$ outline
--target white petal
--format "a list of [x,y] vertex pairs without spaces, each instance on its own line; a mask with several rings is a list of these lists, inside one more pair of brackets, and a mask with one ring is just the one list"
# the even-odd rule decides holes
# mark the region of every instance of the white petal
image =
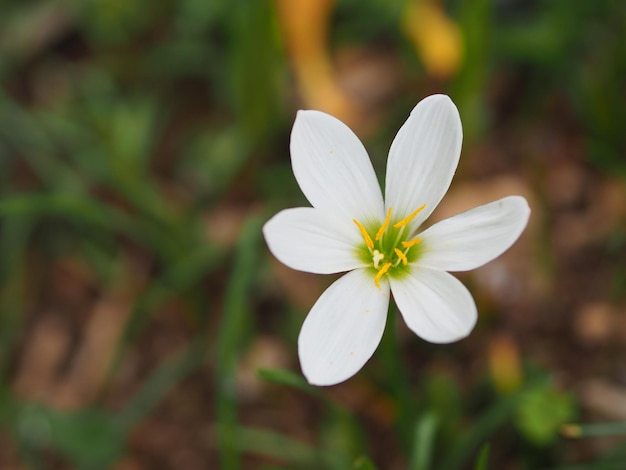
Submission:
[[385,202],[387,207],[391,207],[398,218],[405,218],[424,203],[426,208],[411,222],[407,233],[412,233],[432,212],[448,189],[459,161],[462,141],[462,128],[458,110],[450,98],[444,95],[432,95],[419,102],[396,136],[392,144],[387,165]]
[[424,340],[434,343],[449,343],[460,339],[468,335],[474,327],[477,317],[477,311],[473,298],[467,289],[458,279],[446,272],[419,267],[415,267],[408,276],[398,279],[390,279],[392,292],[398,308],[409,328]]
[[384,217],[384,207],[381,191],[368,155],[363,145],[354,133],[338,119],[319,111],[299,111],[292,129],[290,147],[293,172],[303,193],[314,207],[335,213],[349,220],[355,218],[364,224],[369,221],[380,223]]
[[375,287],[372,273],[360,268],[345,275],[333,283],[320,297],[307,316],[301,330],[298,341],[299,356],[303,372],[309,382],[315,385],[331,385],[344,381],[359,371],[371,356],[380,342],[384,330],[389,300],[389,282],[380,282],[380,290]]
[[273,255],[283,263],[293,269],[320,274],[326,274],[342,272],[365,266],[367,265],[356,256],[356,247],[364,242],[359,237],[358,228],[350,221],[341,221],[326,213],[314,208],[294,208],[281,211],[269,220],[263,227],[263,232],[269,248]]
[[530,213],[530,209],[526,200],[520,196],[511,196],[475,208],[444,220],[434,225],[420,234],[425,252],[418,261],[419,265],[449,271],[462,271],[476,268],[494,259],[510,247],[518,238],[526,226]]

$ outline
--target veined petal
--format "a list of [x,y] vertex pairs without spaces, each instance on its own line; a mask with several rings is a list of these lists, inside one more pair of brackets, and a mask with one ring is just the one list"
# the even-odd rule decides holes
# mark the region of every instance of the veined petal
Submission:
[[380,290],[374,286],[372,273],[359,269],[348,273],[333,283],[322,295],[315,304],[304,321],[298,340],[299,356],[303,372],[309,382],[315,385],[332,385],[344,381],[359,371],[371,356],[380,342],[384,330],[389,301],[389,282],[380,282]]
[[327,213],[317,209],[308,207],[287,209],[280,212],[270,219],[263,227],[263,232],[269,248],[273,255],[284,264],[293,269],[320,274],[326,274],[342,272],[365,266],[364,262],[358,259],[356,252],[357,246],[362,243],[357,229],[350,220],[344,222]]
[[520,196],[510,196],[472,209],[437,223],[420,234],[424,250],[423,254],[419,260],[419,265],[447,271],[462,271],[474,269],[494,259],[510,247],[518,238],[526,226],[530,215],[530,209],[526,200]]
[[449,97],[442,95],[434,95],[426,98],[418,103],[405,123],[400,129],[391,146],[387,165],[385,197],[386,208],[392,207],[395,214],[400,217],[405,217],[425,203],[425,208],[410,223],[408,233],[412,233],[432,212],[448,189],[459,161],[462,141],[462,128],[458,110]]
[[348,220],[357,219],[362,223],[379,222],[384,218],[384,207],[381,191],[369,157],[362,143],[348,127],[336,118],[319,111],[299,111],[292,130],[290,146],[293,171],[300,187],[311,204],[316,208],[335,213]]
[[395,301],[406,323],[410,329],[423,339],[432,343],[449,343],[460,339],[468,335],[475,325],[477,318],[477,310],[473,298],[465,286],[452,275],[446,272],[420,267],[414,267],[408,275],[399,279],[390,278],[391,287]]

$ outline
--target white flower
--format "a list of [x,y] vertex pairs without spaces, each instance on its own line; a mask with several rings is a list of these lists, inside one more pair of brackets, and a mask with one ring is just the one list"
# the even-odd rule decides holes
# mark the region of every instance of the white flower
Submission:
[[531,211],[524,197],[512,196],[478,207],[437,223],[420,233],[415,232],[438,204],[448,189],[459,160],[462,140],[462,129],[459,114],[453,102],[446,95],[433,95],[419,102],[392,142],[387,165],[384,200],[366,149],[351,130],[336,118],[318,111],[299,111],[293,127],[290,146],[293,171],[300,187],[313,207],[285,209],[268,221],[263,229],[269,249],[282,262],[293,269],[322,274],[348,272],[336,281],[322,294],[305,319],[298,340],[299,356],[303,372],[310,383],[317,385],[336,384],[354,375],[370,358],[382,338],[391,292],[408,327],[420,337],[432,343],[447,343],[466,337],[476,324],[477,312],[472,296],[464,285],[447,271],[463,271],[477,268],[498,256],[511,246],[526,226]]

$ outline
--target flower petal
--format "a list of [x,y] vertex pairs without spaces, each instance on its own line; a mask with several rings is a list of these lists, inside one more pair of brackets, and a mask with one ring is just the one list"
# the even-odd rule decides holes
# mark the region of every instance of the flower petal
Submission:
[[447,271],[462,271],[474,269],[494,259],[510,247],[518,238],[526,226],[530,213],[530,209],[526,200],[520,196],[511,196],[472,209],[437,223],[420,234],[425,251],[419,261],[419,265]]
[[331,212],[349,220],[356,218],[362,223],[383,221],[384,215],[384,207],[381,191],[368,155],[363,145],[354,133],[338,119],[319,111],[299,111],[292,130],[290,146],[293,171],[300,187],[311,204],[316,208]]
[[342,272],[365,266],[364,262],[357,257],[356,248],[362,241],[359,237],[358,228],[350,221],[344,222],[336,219],[335,217],[317,209],[308,207],[287,209],[280,212],[270,219],[263,227],[263,232],[269,248],[273,255],[284,264],[293,269],[320,274],[326,274]]
[[412,233],[432,212],[448,189],[459,161],[462,141],[462,128],[458,110],[449,97],[442,95],[432,95],[419,102],[396,136],[391,146],[387,165],[385,202],[387,208],[392,207],[395,214],[403,219],[425,203],[425,207],[410,224],[408,233]]
[[425,340],[434,343],[449,343],[460,339],[468,335],[474,327],[477,317],[477,311],[473,298],[467,289],[458,279],[446,272],[420,267],[414,267],[409,275],[400,279],[390,278],[391,287],[395,301],[408,327],[419,336]]
[[315,304],[304,321],[298,340],[299,356],[303,372],[309,382],[315,385],[332,385],[344,381],[359,371],[371,356],[380,342],[384,330],[389,300],[389,282],[381,282],[381,288],[377,289],[374,285],[372,272],[360,269],[348,273],[333,283],[322,295]]

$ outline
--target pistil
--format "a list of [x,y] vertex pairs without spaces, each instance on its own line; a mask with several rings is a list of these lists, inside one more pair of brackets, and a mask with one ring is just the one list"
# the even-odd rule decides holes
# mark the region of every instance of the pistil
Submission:
[[384,254],[377,250],[374,250],[372,254],[372,257],[375,270],[376,269],[378,269],[379,264],[384,258]]

